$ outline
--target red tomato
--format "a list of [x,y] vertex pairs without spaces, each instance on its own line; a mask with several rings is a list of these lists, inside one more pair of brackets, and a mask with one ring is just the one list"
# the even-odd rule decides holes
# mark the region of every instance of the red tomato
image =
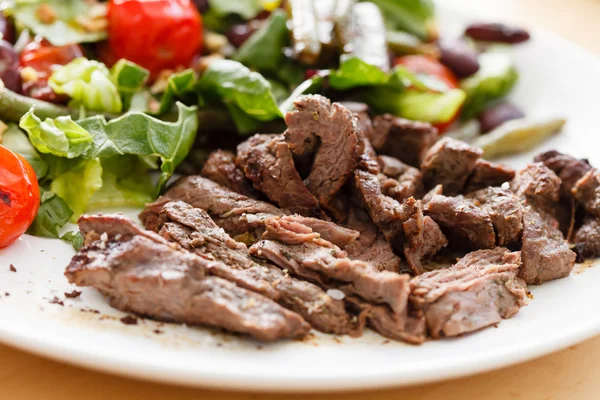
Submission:
[[[398,57],[395,61],[395,65],[401,65],[414,74],[432,77],[436,79],[450,89],[458,88],[459,86],[458,80],[451,70],[437,60],[429,56],[423,55],[407,55],[409,56]],[[443,133],[458,119],[460,112],[460,108],[456,114],[447,122],[438,124],[434,124],[438,130],[439,133]]]
[[180,66],[186,67],[190,66],[195,55],[202,51],[203,39],[201,17],[194,5],[188,0],[110,0],[108,8],[108,16],[109,26],[108,30],[110,50],[114,59],[125,58],[146,68],[155,76],[164,69],[174,69]]
[[0,145],[0,248],[10,245],[20,237],[32,223],[38,211],[40,200],[40,194],[37,179],[34,171],[30,164],[20,156]]
[[25,46],[20,56],[20,67],[30,67],[37,71],[39,80],[48,80],[54,70],[58,66],[65,65],[75,59],[84,56],[80,46],[73,44],[62,46],[53,46],[47,40],[38,38]]

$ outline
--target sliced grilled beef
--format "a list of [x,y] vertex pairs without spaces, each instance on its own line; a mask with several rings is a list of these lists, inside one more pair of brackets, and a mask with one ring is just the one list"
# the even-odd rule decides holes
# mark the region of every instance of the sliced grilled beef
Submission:
[[338,220],[344,217],[336,205],[331,203],[335,196],[350,176],[358,161],[359,151],[359,131],[352,113],[340,104],[336,103],[331,104],[329,100],[319,95],[300,96],[295,103],[296,110],[288,113],[285,118],[288,128],[285,134],[286,139],[293,154],[300,159],[308,157],[314,152],[314,159],[310,172],[305,180],[306,187],[315,195],[322,207],[333,213]]
[[405,222],[403,226],[406,238],[406,243],[404,249],[404,253],[411,271],[415,275],[421,275],[424,271],[422,262],[432,257],[448,244],[448,240],[441,230],[439,226],[431,217],[427,216],[423,217],[422,213],[418,213],[416,218],[412,218]]
[[[208,259],[220,261],[234,269],[241,269],[255,277],[257,281],[268,283],[273,289],[277,296],[273,300],[277,301],[283,306],[302,315],[312,326],[323,332],[341,334],[350,332],[350,317],[345,310],[343,301],[333,299],[317,286],[308,282],[297,280],[284,275],[279,268],[269,264],[260,264],[248,255],[248,249],[245,244],[235,241],[213,222],[204,210],[194,208],[182,202],[170,202],[162,210],[159,224],[160,234],[167,239],[176,242],[186,249]],[[244,287],[244,283],[235,281],[238,285]]]
[[[208,325],[247,334],[264,341],[272,341],[283,338],[304,336],[311,328],[299,315],[284,308],[264,296],[242,288],[231,282],[216,276],[211,276],[217,262],[180,251],[158,239],[153,240],[147,236],[129,234],[135,230],[130,227],[123,228],[128,234],[112,235],[115,229],[110,232],[101,232],[107,221],[101,221],[96,227],[89,217],[86,221],[90,233],[86,236],[85,245],[73,258],[65,273],[70,282],[82,286],[94,287],[110,299],[111,305],[122,310],[132,312],[159,320],[186,323],[192,325]],[[113,222],[124,220],[107,216]]]
[[255,199],[259,194],[246,179],[242,170],[235,165],[235,154],[229,151],[217,150],[210,154],[199,174],[215,182],[236,192]]
[[347,294],[355,294],[370,302],[387,304],[397,313],[401,314],[406,312],[406,291],[409,276],[387,271],[380,271],[372,264],[346,258],[347,254],[338,247],[322,238],[309,227],[295,222],[290,222],[278,217],[274,217],[266,221],[266,230],[261,240],[251,247],[250,254],[267,259],[294,274],[322,285],[335,286]]
[[363,205],[368,211],[375,225],[379,228],[395,250],[401,252],[403,251],[404,241],[403,223],[414,216],[418,211],[418,206],[414,198],[410,198],[402,204],[391,198],[382,194],[379,180],[377,176],[368,172],[360,170],[355,170],[353,186],[355,193],[355,197],[359,205]]
[[414,307],[425,315],[427,326],[430,334],[433,338],[450,337],[478,330],[497,323],[516,314],[521,306],[525,305],[526,291],[525,285],[517,276],[521,263],[519,251],[512,253],[505,248],[500,247],[490,250],[481,250],[469,253],[450,268],[436,270],[422,274],[411,281],[411,301]]
[[475,169],[466,184],[465,193],[468,193],[488,187],[492,187],[501,186],[503,183],[512,181],[515,175],[515,170],[506,166],[481,159],[478,159],[475,165]]
[[495,187],[490,187],[470,193],[467,197],[476,201],[478,206],[482,208],[490,217],[496,232],[497,239],[496,244],[502,246],[516,242],[520,239],[523,227],[523,215],[522,206],[519,199],[510,191]]
[[430,189],[439,184],[443,186],[444,193],[448,195],[454,195],[463,192],[467,179],[475,169],[478,160],[483,153],[480,149],[474,148],[463,142],[450,138],[444,138],[439,141],[430,148],[425,155],[421,164],[421,168],[426,189]]
[[[368,262],[375,266],[377,269],[397,272],[401,270],[402,260],[394,252],[390,244],[382,233],[378,231],[367,212],[357,207],[351,207],[346,225],[350,228],[361,233],[358,239],[343,247],[337,244],[346,251],[350,259]],[[321,235],[323,238],[328,239]]]
[[573,267],[576,256],[574,252],[570,250],[559,227],[558,221],[551,213],[558,201],[561,182],[554,172],[542,163],[538,162],[527,166],[518,172],[512,183],[512,189],[520,197],[523,207],[522,257],[523,265],[520,275],[528,284],[539,284],[545,281],[564,277],[569,275]]
[[286,143],[281,135],[269,135],[259,134],[253,136],[238,146],[236,163],[243,170],[246,177],[253,182],[255,188],[263,193],[275,204],[292,212],[308,216],[322,216],[317,198],[308,190],[295,167],[292,155]]
[[453,245],[464,248],[479,249],[486,249],[495,247],[496,239],[492,219],[487,212],[477,206],[473,200],[462,196],[453,197],[449,197],[442,195],[434,195],[431,199],[424,207],[425,213],[438,223]]
[[374,149],[381,153],[394,157],[411,166],[415,167],[419,167],[427,150],[434,144],[437,138],[437,129],[428,123],[413,121],[396,117],[389,114],[384,114],[374,118],[373,123],[373,129],[369,138],[373,145]]
[[383,176],[380,175],[381,189],[383,194],[393,198],[400,202],[402,202],[410,197],[420,198],[423,194],[423,186],[422,175],[419,169],[410,166],[393,157],[387,156],[378,156],[377,160]]
[[360,315],[358,317],[359,330],[363,328],[365,323],[381,335],[395,340],[399,340],[414,344],[419,344],[424,342],[425,338],[425,321],[423,317],[418,317],[399,315],[395,313],[388,307],[384,305],[374,305],[363,300],[356,296],[347,296],[346,301],[355,312]]
[[597,216],[600,216],[600,170],[594,168],[590,170],[580,179],[576,182],[572,190],[573,195],[578,202],[583,206],[587,213]]
[[596,258],[600,256],[600,221],[599,217],[589,216],[584,219],[583,224],[577,230],[574,237],[575,250],[580,258]]
[[265,202],[253,199],[235,192],[208,179],[198,176],[189,176],[180,179],[162,196],[152,203],[148,205],[140,215],[141,220],[147,229],[156,230],[159,214],[165,204],[171,201],[179,200],[206,211],[220,227],[233,237],[244,235],[254,235],[261,236],[264,219],[276,215],[284,215],[288,212]]

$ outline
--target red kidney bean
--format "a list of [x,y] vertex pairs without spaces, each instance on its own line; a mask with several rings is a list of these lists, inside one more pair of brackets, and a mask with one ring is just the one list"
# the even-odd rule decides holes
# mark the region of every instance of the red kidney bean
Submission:
[[5,87],[13,91],[18,92],[20,88],[21,80],[19,69],[19,59],[18,55],[11,44],[4,40],[0,40],[0,78],[3,82]]
[[478,71],[480,67],[477,56],[477,54],[474,50],[461,40],[441,40],[438,45],[439,47],[441,56],[440,61],[448,67],[457,77],[461,79],[472,75]]
[[24,95],[32,98],[52,103],[58,104],[62,104],[66,103],[70,98],[66,95],[60,95],[54,92],[49,86],[47,81],[43,80],[37,80],[23,83],[22,87],[22,91]]
[[466,29],[465,34],[475,40],[482,41],[486,41],[501,42],[513,44],[525,42],[530,39],[530,34],[524,29],[499,23],[477,23],[471,25]]
[[259,20],[252,20],[247,23],[243,24],[237,24],[230,27],[225,34],[230,43],[237,48],[241,47],[249,37],[259,29],[263,22]]
[[481,131],[485,133],[489,132],[507,121],[524,117],[523,112],[515,106],[506,102],[502,102],[488,108],[481,113],[478,118],[480,123]]
[[13,44],[15,40],[15,28],[13,20],[4,16],[4,14],[0,12],[0,32],[2,35],[2,40],[7,42]]

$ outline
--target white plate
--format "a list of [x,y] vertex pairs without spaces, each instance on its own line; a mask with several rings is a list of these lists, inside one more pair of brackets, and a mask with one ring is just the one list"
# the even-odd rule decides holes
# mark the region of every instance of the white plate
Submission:
[[[514,318],[503,322],[497,327],[456,339],[437,341],[415,346],[390,341],[371,333],[359,339],[318,335],[304,342],[287,342],[262,346],[255,342],[203,329],[164,324],[141,319],[137,326],[124,325],[119,320],[124,314],[110,308],[98,293],[85,288],[80,299],[65,299],[64,292],[75,289],[67,284],[63,272],[72,254],[70,247],[62,242],[25,236],[11,247],[0,251],[0,340],[25,350],[71,363],[108,372],[172,383],[230,389],[291,391],[357,389],[413,384],[467,375],[509,365],[567,347],[600,332],[600,293],[600,268],[577,266],[571,277],[532,288],[535,299]],[[597,58],[553,35],[536,31],[531,42],[518,48],[517,58],[522,80],[513,95],[513,100],[531,115],[557,113],[570,118],[565,131],[544,145],[544,149],[555,148],[590,160],[599,166],[600,63]],[[470,19],[455,11],[440,9],[446,32],[459,30]],[[531,155],[510,160],[517,167],[530,159]],[[49,302],[55,296],[64,302],[64,306]],[[16,266],[17,272],[10,272],[9,264]]]

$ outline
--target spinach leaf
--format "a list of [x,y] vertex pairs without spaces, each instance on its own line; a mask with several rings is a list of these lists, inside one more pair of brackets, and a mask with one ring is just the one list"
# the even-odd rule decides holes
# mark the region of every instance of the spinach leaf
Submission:
[[82,234],[78,231],[71,231],[64,234],[60,237],[60,239],[67,243],[70,243],[73,247],[75,251],[79,251],[83,245],[84,239]]
[[[74,43],[96,42],[107,38],[107,34],[106,30],[100,30],[95,32],[86,30],[80,23],[82,17],[87,16],[93,17],[90,13],[92,5],[88,2],[79,0],[21,0],[16,2],[6,11],[12,14],[17,22],[35,33],[42,36],[51,42],[54,46],[61,46]],[[46,23],[42,21],[38,18],[38,10],[41,4],[45,4],[51,8],[56,15],[56,20]]]
[[215,97],[226,104],[234,104],[242,111],[251,117],[259,121],[270,121],[283,116],[278,107],[269,82],[259,73],[251,71],[239,62],[230,60],[218,60],[211,63],[206,71],[200,78],[197,85],[199,94],[208,98]]
[[284,57],[283,52],[283,48],[289,40],[289,34],[287,26],[287,14],[282,10],[276,10],[270,16],[263,26],[248,39],[240,48],[232,59],[260,71],[275,71],[279,68]]
[[54,238],[58,238],[60,229],[67,223],[73,214],[72,210],[69,207],[64,200],[52,192],[42,190],[40,202],[40,207],[34,221],[27,231],[27,233],[38,236]]

